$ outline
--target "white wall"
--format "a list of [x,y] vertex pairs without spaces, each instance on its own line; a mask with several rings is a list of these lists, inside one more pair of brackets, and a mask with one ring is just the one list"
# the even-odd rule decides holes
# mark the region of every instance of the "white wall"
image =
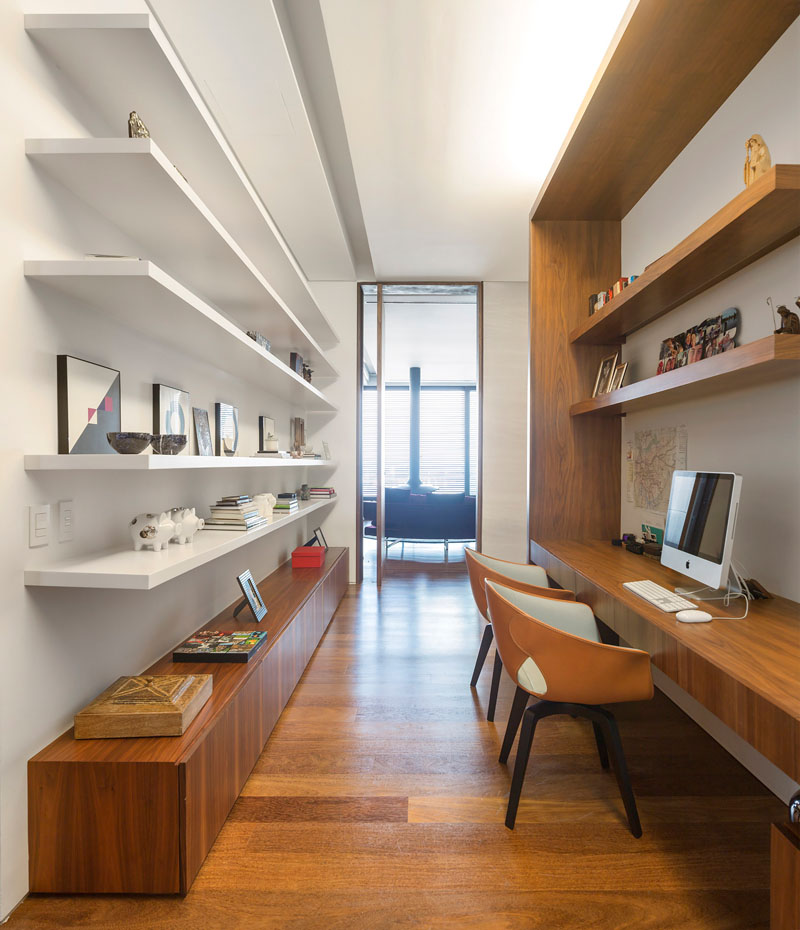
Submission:
[[[77,8],[67,2],[10,0],[0,7],[3,131],[0,135],[0,173],[3,185],[3,208],[0,212],[0,312],[3,334],[0,352],[3,422],[0,434],[0,483],[5,521],[0,548],[0,588],[3,592],[0,692],[0,916],[6,916],[27,891],[26,760],[71,725],[73,714],[120,675],[138,673],[238,597],[235,576],[248,566],[258,578],[270,573],[318,524],[318,514],[149,592],[112,592],[24,587],[23,569],[129,542],[128,523],[137,512],[193,504],[204,510],[218,495],[240,491],[285,490],[300,483],[302,472],[281,471],[276,479],[258,471],[159,474],[25,474],[23,454],[56,452],[56,354],[73,354],[121,369],[122,429],[151,429],[151,383],[161,381],[189,390],[193,405],[208,407],[220,399],[239,405],[242,451],[249,454],[257,448],[257,414],[274,415],[282,442],[288,441],[290,410],[255,387],[197,360],[156,344],[45,287],[31,287],[22,275],[24,259],[80,257],[101,239],[107,251],[147,255],[147,244],[132,243],[28,162],[23,151],[25,137],[83,136],[104,131],[84,104],[49,67],[23,30],[22,13]],[[31,551],[27,546],[28,504],[74,500],[76,541]],[[322,522],[332,544],[353,544],[346,525],[353,512],[352,498],[332,505],[335,523]],[[307,424],[312,443],[327,435],[333,455],[345,454],[346,433],[340,440],[332,420],[309,420]],[[352,325],[333,360],[344,372],[352,369]],[[133,4],[81,4],[82,8],[130,9]],[[307,474],[329,483],[323,470]]]
[[[795,377],[775,383],[744,387],[690,402],[677,403],[629,415],[623,420],[622,531],[640,531],[640,524],[653,516],[625,501],[624,449],[637,430],[684,424],[688,431],[688,468],[733,470],[744,476],[734,555],[749,577],[755,577],[776,594],[800,601],[800,426],[800,380]],[[622,273],[637,273],[673,246],[743,190],[744,143],[755,131],[762,135],[770,149],[773,163],[800,163],[800,20],[792,26],[622,221]],[[655,374],[660,341],[732,306],[739,308],[742,321],[738,341],[743,344],[770,334],[774,328],[766,297],[791,308],[800,292],[800,243],[795,239],[630,337],[623,349],[623,359],[630,361],[627,384]],[[780,796],[785,798],[796,786],[749,747],[743,747],[732,732],[668,681],[663,689]]]
[[528,286],[526,282],[486,282],[484,286],[483,387],[483,502],[482,551],[497,557],[527,563],[527,531],[528,355],[529,339]]

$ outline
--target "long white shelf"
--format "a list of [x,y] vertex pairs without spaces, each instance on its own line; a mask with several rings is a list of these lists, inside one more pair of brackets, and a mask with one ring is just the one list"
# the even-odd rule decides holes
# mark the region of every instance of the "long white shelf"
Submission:
[[336,467],[338,463],[334,460],[316,459],[278,459],[240,456],[229,458],[218,456],[201,456],[180,454],[172,456],[141,453],[137,455],[113,454],[31,454],[23,456],[25,471],[159,471],[211,469]]
[[[25,14],[25,27],[29,35],[59,69],[59,81],[66,77],[91,104],[104,123],[94,135],[117,131],[126,137],[128,112],[135,107],[170,162],[174,163],[267,278],[272,286],[314,338],[327,348],[338,341],[332,326],[318,306],[304,274],[157,20],[150,13],[50,14]],[[141,209],[138,191],[122,190],[131,212]]]
[[131,546],[103,554],[72,559],[40,569],[25,570],[24,577],[26,586],[62,587],[127,590],[150,590],[300,520],[332,503],[333,501],[301,502],[297,513],[278,517],[267,526],[251,531],[202,530],[196,534],[192,543],[184,545],[172,544],[158,552],[147,550],[135,552]]
[[[321,348],[237,243],[152,139],[114,138],[110,139],[78,138],[70,139],[27,139],[26,148],[27,157],[147,249],[141,257],[155,260],[171,274],[247,329],[257,329],[271,341],[274,352],[289,358],[290,351],[298,351],[316,372],[337,375]],[[101,240],[87,246],[87,252],[107,252]]]
[[266,352],[234,323],[194,294],[152,262],[111,259],[107,260],[25,261],[24,268],[26,277],[55,288],[163,344],[168,345],[266,389],[272,394],[311,411],[328,411],[336,409],[314,385],[308,383],[271,352]]

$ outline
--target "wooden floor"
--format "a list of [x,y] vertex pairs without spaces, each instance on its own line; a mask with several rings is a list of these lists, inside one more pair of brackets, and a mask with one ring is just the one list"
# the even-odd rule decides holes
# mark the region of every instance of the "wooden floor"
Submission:
[[505,680],[495,725],[484,721],[491,655],[476,693],[468,684],[482,628],[463,576],[408,575],[388,580],[379,596],[371,585],[350,589],[187,898],[83,897],[31,897],[10,918],[8,928],[89,928],[235,930],[404,930],[410,928],[469,930],[602,930],[727,930],[767,928],[769,821],[784,817],[783,805],[665,698],[617,710],[645,835],[637,841],[627,831],[613,775],[601,770],[588,723],[551,717],[539,725],[515,832],[503,825],[510,770],[496,762],[513,686]]

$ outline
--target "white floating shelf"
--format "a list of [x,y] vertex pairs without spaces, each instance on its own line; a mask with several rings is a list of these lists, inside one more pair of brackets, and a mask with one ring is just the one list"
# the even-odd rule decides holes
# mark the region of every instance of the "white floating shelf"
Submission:
[[[172,164],[152,139],[30,139],[26,141],[27,157],[147,249],[141,257],[156,259],[166,270],[239,323],[242,328],[259,330],[271,341],[274,352],[287,356],[291,350],[299,352],[315,371],[336,375],[324,352],[229,233]],[[87,247],[87,251],[105,252],[103,241]]]
[[336,467],[338,463],[332,460],[318,459],[279,459],[255,457],[244,457],[198,456],[181,454],[172,456],[141,453],[137,455],[109,454],[52,454],[23,456],[25,471],[161,471],[207,469],[275,468]]
[[[60,71],[59,81],[66,77],[92,105],[110,130],[126,137],[128,112],[135,107],[162,149],[226,227],[308,331],[322,346],[329,347],[338,341],[332,327],[317,304],[303,272],[156,19],[149,13],[54,14],[25,14],[25,30]],[[122,184],[119,191],[130,212],[142,212],[142,218],[155,221],[159,214],[148,216],[137,191]],[[190,229],[186,226],[171,229],[179,241]]]
[[77,300],[95,306],[103,313],[163,344],[168,345],[266,389],[272,394],[311,411],[328,411],[336,409],[317,388],[300,377],[275,355],[262,349],[235,324],[190,291],[152,262],[112,259],[102,260],[26,261],[24,267],[26,277],[56,288]]
[[204,529],[196,534],[192,543],[184,545],[172,544],[158,552],[147,550],[135,552],[131,546],[104,554],[72,559],[44,568],[26,570],[24,574],[25,585],[32,586],[132,590],[150,590],[304,518],[330,504],[334,501],[301,502],[297,513],[278,517],[267,526],[247,532]]

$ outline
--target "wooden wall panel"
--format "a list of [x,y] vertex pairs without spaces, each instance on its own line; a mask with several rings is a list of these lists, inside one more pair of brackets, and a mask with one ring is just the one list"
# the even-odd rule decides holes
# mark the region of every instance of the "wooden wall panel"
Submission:
[[621,429],[618,419],[570,418],[569,407],[591,394],[600,359],[614,351],[614,347],[570,345],[569,335],[588,315],[588,294],[608,288],[620,274],[620,224],[616,222],[550,221],[531,223],[530,287],[531,291],[530,364],[531,408],[529,515],[529,538],[585,538],[608,537],[618,532],[620,508]]
[[771,831],[771,855],[770,926],[771,930],[796,930],[800,925],[800,824],[773,824]]
[[28,765],[29,843],[30,890],[34,892],[93,893],[176,893],[180,891],[179,857],[178,772],[174,765],[167,763],[156,764],[53,762]]

